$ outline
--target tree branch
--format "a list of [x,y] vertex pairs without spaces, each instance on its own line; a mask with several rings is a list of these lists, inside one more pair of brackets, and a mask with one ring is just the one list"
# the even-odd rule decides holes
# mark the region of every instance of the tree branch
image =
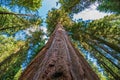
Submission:
[[0,15],[6,14],[7,16],[7,14],[12,15],[16,15],[23,16],[27,16],[34,17],[34,15],[30,14],[22,14],[9,12],[4,12],[0,11]]

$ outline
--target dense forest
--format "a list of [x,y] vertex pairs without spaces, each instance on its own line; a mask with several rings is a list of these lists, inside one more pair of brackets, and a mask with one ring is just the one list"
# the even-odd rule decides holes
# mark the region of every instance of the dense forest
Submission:
[[[53,8],[50,10],[48,12],[46,19],[42,19],[39,14],[39,10],[42,6],[42,4],[43,0],[1,0],[0,3],[0,80],[18,80],[26,68],[32,61],[32,60],[36,58],[45,46],[46,45],[44,44],[49,45],[51,44],[46,44],[47,41],[51,43],[50,39],[51,40],[55,40],[51,38],[51,36],[55,31],[55,27],[60,23],[64,28],[66,30],[69,37],[71,41],[73,46],[78,49],[80,53],[89,64],[93,71],[96,73],[100,80],[120,80],[120,1],[118,0],[58,0],[58,2],[56,2],[56,5],[60,4],[60,8],[59,9]],[[110,13],[110,15],[104,17],[96,20],[91,20],[85,21],[81,19],[77,20],[78,21],[73,20],[73,15],[81,12],[88,8],[93,4],[94,4],[97,3],[97,10],[101,12],[108,13]],[[46,25],[47,30],[45,33],[42,28],[43,23],[47,24]],[[43,59],[43,56],[39,56],[40,59]],[[21,39],[19,33],[21,33],[22,38]],[[20,79],[23,80],[30,80],[28,79]],[[52,79],[55,80],[62,80],[60,79]],[[83,80],[85,79],[81,79],[79,80]],[[91,74],[93,73],[88,73]]]

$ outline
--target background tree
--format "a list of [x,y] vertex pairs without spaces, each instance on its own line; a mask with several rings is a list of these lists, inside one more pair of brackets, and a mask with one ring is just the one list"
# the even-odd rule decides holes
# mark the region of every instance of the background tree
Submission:
[[118,0],[101,0],[101,2],[98,7],[98,10],[105,12],[111,12],[120,13],[120,8],[119,10],[120,5],[120,1]]
[[[42,37],[43,33],[41,29],[41,31],[37,28],[38,29],[34,32],[31,32],[31,36],[27,36],[28,38],[27,37],[26,41],[19,40],[15,40],[13,37],[9,38],[10,37],[5,37],[1,36],[1,41],[0,46],[1,44],[0,49],[1,49],[0,52],[0,74],[1,72],[0,76],[0,79],[4,79],[6,80],[13,79],[11,80],[15,79],[13,78],[18,79],[20,74],[25,66],[27,66],[30,61],[35,57],[36,53],[38,53],[40,49],[44,46],[44,39]],[[28,52],[32,52],[30,53],[28,55]],[[18,77],[15,76],[17,75]]]
[[11,9],[11,10],[16,12],[17,10],[14,9],[18,8],[18,12],[22,12],[23,13],[22,11],[26,10],[27,11],[36,11],[42,6],[41,2],[42,4],[42,0],[4,0],[6,1],[2,0],[0,2],[1,7],[2,6],[5,6]]
[[3,13],[0,14],[0,32],[3,33],[15,34],[18,30],[21,30],[29,28],[32,26],[34,27],[38,27],[36,26],[42,23],[42,19],[39,19],[41,18],[34,15],[25,15],[13,13],[4,8],[1,7],[0,9]]
[[[41,22],[42,24],[42,19],[37,15],[32,15],[39,9],[41,5],[41,0],[31,0],[27,2],[23,0],[5,0],[7,1],[1,0],[0,3],[1,7],[0,8],[0,79],[5,80],[18,80],[18,79],[22,72],[24,67],[27,66],[27,65],[38,52],[42,47],[44,44],[44,40],[42,36],[44,35],[42,30],[40,28]],[[29,28],[33,28],[31,29],[35,31],[29,32],[29,35],[28,35],[25,33],[22,34],[25,35],[25,40],[18,39],[15,38],[18,31],[23,30],[25,30]],[[31,49],[31,54],[28,54],[28,53]],[[26,14],[29,12],[31,14]],[[4,9],[3,7],[4,5]],[[16,9],[17,7],[17,11]],[[20,31],[22,32],[24,31]],[[24,65],[25,63],[26,65]]]

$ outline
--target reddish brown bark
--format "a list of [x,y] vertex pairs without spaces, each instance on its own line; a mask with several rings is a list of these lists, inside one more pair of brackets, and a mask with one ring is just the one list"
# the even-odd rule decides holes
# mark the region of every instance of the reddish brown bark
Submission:
[[56,28],[50,38],[45,46],[42,50],[29,65],[26,69],[21,76],[19,80],[99,80],[98,76],[94,73],[92,69],[87,62],[75,47],[73,47],[73,45],[70,40],[66,32],[63,28],[61,24],[58,24]]

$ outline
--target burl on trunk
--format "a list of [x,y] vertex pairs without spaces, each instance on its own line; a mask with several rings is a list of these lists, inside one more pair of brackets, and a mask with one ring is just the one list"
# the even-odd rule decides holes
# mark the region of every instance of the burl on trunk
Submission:
[[40,52],[33,60],[25,70],[22,74],[19,80],[99,80],[98,76],[95,73],[87,62],[77,49],[74,47],[69,38],[66,32],[60,23],[56,26],[56,28],[50,37],[50,38],[47,43]]

